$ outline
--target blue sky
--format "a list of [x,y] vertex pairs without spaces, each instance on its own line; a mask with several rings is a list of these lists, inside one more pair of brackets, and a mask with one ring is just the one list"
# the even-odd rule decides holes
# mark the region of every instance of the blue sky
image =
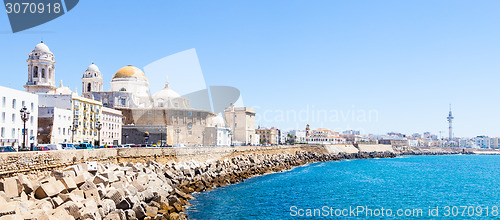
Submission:
[[377,134],[393,131],[406,133],[447,131],[448,104],[452,103],[455,120],[455,136],[473,136],[480,135],[499,136],[500,104],[498,100],[500,72],[500,18],[499,1],[283,1],[82,1],[69,13],[50,22],[23,32],[12,34],[6,13],[0,13],[0,59],[3,79],[0,85],[21,89],[27,78],[26,58],[35,45],[42,39],[56,55],[56,78],[72,88],[80,87],[82,73],[93,60],[104,74],[105,88],[109,88],[111,77],[120,67],[131,64],[141,68],[153,61],[195,47],[207,84],[233,86],[240,89],[246,106],[255,107],[260,115],[258,125],[275,126],[287,129],[303,129],[308,122],[313,128],[325,127],[337,130],[354,129]]

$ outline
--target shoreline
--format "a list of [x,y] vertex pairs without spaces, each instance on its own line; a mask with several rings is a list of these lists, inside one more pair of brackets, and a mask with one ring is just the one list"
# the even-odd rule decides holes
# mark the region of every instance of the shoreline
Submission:
[[[274,172],[282,172],[310,163],[356,159],[389,158],[408,155],[436,155],[459,154],[464,152],[446,150],[440,151],[427,151],[415,150],[400,152],[367,152],[331,154],[322,147],[315,146],[298,148],[291,151],[287,148],[280,147],[267,150],[260,149],[244,151],[236,151],[219,159],[200,162],[194,160],[177,162],[173,161],[162,164],[150,159],[145,163],[124,162],[116,164],[112,162],[106,162],[93,165],[84,163],[69,166],[61,170],[53,170],[48,176],[41,178],[36,181],[31,181],[22,174],[7,178],[2,182],[3,192],[0,192],[0,216],[29,219],[40,219],[51,216],[60,219],[188,219],[185,213],[186,207],[190,206],[189,200],[193,198],[192,193],[206,191],[243,181],[250,178]],[[475,154],[467,151],[466,154]]]

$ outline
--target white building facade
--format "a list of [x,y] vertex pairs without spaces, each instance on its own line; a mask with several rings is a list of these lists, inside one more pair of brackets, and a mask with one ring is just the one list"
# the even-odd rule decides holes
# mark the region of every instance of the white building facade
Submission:
[[38,131],[38,135],[39,143],[44,144],[52,144],[67,143],[71,142],[71,127],[73,122],[72,117],[72,111],[68,109],[59,108],[55,107],[39,107],[38,111],[39,113],[38,120],[39,126]]
[[309,134],[306,138],[306,142],[309,144],[345,144],[346,142],[345,138],[340,137],[339,132],[335,132],[327,129],[322,128],[311,131]]
[[230,107],[225,109],[225,120],[227,125],[232,131],[233,136],[232,137],[232,145],[254,145],[259,143],[255,138],[256,133],[255,124],[255,110],[251,108],[245,107],[234,107],[234,105]]
[[212,121],[211,126],[206,127],[203,133],[203,145],[206,146],[230,146],[231,144],[231,136],[232,138],[231,130],[227,127],[222,115],[221,116],[220,114],[215,117],[212,118]]
[[[38,116],[38,99],[37,95],[1,86],[0,87],[0,146],[11,146],[18,150],[23,143],[23,137],[24,139],[28,148],[37,143],[37,132],[38,124],[37,120]],[[25,106],[30,113],[28,119],[26,122],[26,136],[23,136],[23,130],[24,124],[19,111]]]
[[100,135],[101,141],[100,145],[121,145],[122,143],[121,139],[122,135],[123,116],[121,111],[105,107],[103,107],[102,110],[101,121],[102,125],[100,133],[102,134]]
[[294,141],[294,143],[306,143],[306,131],[302,130],[292,130],[288,132],[288,133]]

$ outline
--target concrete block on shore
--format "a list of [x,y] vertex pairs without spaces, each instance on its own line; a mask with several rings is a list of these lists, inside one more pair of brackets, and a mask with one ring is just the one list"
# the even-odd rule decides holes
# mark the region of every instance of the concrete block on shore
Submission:
[[109,182],[108,178],[105,177],[101,175],[98,174],[94,177],[93,182],[93,183],[97,185],[98,184],[104,184],[102,185],[106,186],[110,183]]
[[17,176],[20,182],[23,187],[24,193],[25,191],[28,195],[29,194],[34,191],[34,185],[31,180],[29,180],[27,176],[23,174],[18,174],[18,176]]
[[96,202],[100,201],[100,197],[99,193],[97,189],[90,189],[86,191],[84,191],[85,198],[86,200],[91,199],[95,201]]
[[119,181],[118,177],[113,173],[115,172],[110,171],[102,173],[102,177],[103,175],[106,179],[107,178],[109,183],[113,183]]
[[53,197],[62,192],[66,190],[66,188],[62,182],[58,181],[53,177],[44,180],[40,182],[40,186],[35,190],[35,197],[38,199],[42,199],[48,197]]
[[77,204],[72,201],[71,201],[64,203],[60,208],[64,208],[67,212],[70,215],[76,219],[80,219],[81,215],[80,210],[80,208],[83,208],[83,205],[82,207],[78,207]]
[[156,207],[148,206],[145,208],[146,214],[146,216],[152,217],[152,218],[156,216],[158,212],[158,208]]
[[108,213],[112,212],[116,210],[116,205],[114,201],[110,199],[103,199],[101,203],[104,216],[110,214]]
[[0,204],[0,216],[12,215],[16,214],[16,210],[18,209],[18,203],[16,202],[8,202],[10,203],[6,203]]
[[77,188],[77,183],[76,185],[75,178],[73,177],[63,177],[61,180],[61,181],[65,187],[69,192]]
[[11,178],[7,178],[0,182],[0,190],[4,192],[7,196],[8,198],[12,198],[19,197],[19,196],[22,191],[23,187],[17,177],[9,177]]
[[87,167],[87,171],[90,172],[97,172],[98,170],[98,165],[96,161],[88,161],[87,163],[86,161]]
[[85,180],[85,182],[78,188],[81,190],[85,192],[86,191],[94,189],[97,189],[96,183],[95,185],[91,180]]

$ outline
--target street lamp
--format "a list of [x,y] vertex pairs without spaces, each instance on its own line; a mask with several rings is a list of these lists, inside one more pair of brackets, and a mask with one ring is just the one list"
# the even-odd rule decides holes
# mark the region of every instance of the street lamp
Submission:
[[78,124],[74,123],[73,126],[70,126],[70,130],[72,131],[71,141],[72,139],[71,143],[74,143],[74,136],[78,127]]
[[100,131],[102,128],[102,126],[101,122],[97,122],[96,125],[96,127],[98,131],[98,141],[97,143],[99,147],[100,145],[100,140],[101,142],[100,137]]
[[23,150],[27,149],[26,148],[26,138],[27,134],[26,129],[26,122],[28,121],[30,113],[25,106],[20,110],[20,112],[21,118],[23,122],[23,126],[24,126],[22,134],[23,134]]
[[147,145],[148,143],[149,138],[150,134],[149,132],[145,132],[144,135],[144,144]]

